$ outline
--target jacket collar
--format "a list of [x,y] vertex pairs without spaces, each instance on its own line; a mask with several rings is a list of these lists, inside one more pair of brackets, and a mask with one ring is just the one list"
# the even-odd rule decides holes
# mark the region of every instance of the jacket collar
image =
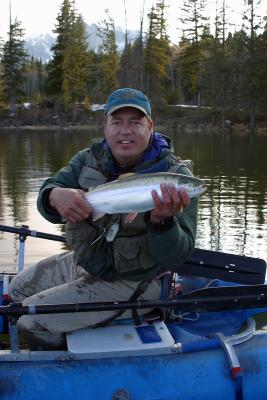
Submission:
[[[152,139],[149,146],[136,166],[132,170],[132,172],[141,173],[164,172],[168,171],[169,167],[169,163],[166,157],[169,154],[174,151],[173,150],[171,139],[164,135],[158,132],[154,132],[152,135]],[[100,143],[94,144],[91,149],[94,155],[98,161],[101,165],[101,168],[105,170],[112,180],[116,179],[118,176],[116,169],[116,164],[113,157],[108,145],[105,139]]]

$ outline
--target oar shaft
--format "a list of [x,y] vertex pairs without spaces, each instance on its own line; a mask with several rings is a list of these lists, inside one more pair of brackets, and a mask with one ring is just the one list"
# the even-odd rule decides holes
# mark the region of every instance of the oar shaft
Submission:
[[245,294],[236,296],[230,295],[216,297],[215,294],[211,296],[207,295],[205,299],[204,295],[197,296],[197,294],[192,295],[191,297],[187,296],[172,300],[143,300],[132,302],[125,301],[115,302],[107,302],[66,304],[50,305],[32,305],[26,306],[16,303],[6,306],[0,307],[0,315],[17,316],[32,314],[32,315],[41,314],[87,312],[113,311],[120,310],[146,309],[155,308],[177,308],[182,311],[199,312],[231,310],[235,310],[251,308],[258,308],[267,307],[267,296],[256,294]]

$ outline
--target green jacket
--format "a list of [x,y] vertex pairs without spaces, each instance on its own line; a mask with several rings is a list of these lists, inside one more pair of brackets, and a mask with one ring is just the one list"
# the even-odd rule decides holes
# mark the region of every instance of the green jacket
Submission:
[[[149,221],[149,213],[141,214],[130,224],[125,224],[122,215],[106,216],[95,222],[85,221],[75,224],[66,223],[66,237],[68,245],[74,252],[78,263],[95,276],[106,280],[125,279],[139,281],[151,278],[160,271],[168,270],[179,272],[179,267],[190,255],[194,248],[197,222],[197,199],[192,199],[189,207],[175,217],[167,219],[163,225],[152,225]],[[114,179],[114,162],[109,149],[103,148],[103,144],[94,144],[91,149],[85,149],[76,154],[70,161],[68,165],[60,170],[55,176],[47,179],[41,187],[37,202],[39,212],[48,220],[53,223],[62,223],[61,216],[54,210],[49,207],[47,200],[50,190],[55,187],[75,188],[86,190],[90,187],[95,186]],[[168,171],[191,175],[191,172],[185,164],[173,156],[171,147],[162,149],[154,160],[145,159],[134,168],[132,172],[143,173],[161,171]],[[119,222],[119,230],[113,242],[107,242],[104,235],[92,245],[92,243],[101,236],[103,230],[107,231],[114,222]]]

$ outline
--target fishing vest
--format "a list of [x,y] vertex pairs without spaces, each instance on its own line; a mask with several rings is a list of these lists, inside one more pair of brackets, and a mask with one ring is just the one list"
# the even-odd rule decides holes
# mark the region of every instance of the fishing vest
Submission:
[[[121,214],[107,215],[94,222],[90,220],[79,222],[74,224],[68,222],[66,226],[66,240],[69,247],[73,250],[77,263],[94,276],[108,280],[121,279],[125,279],[140,280],[139,275],[150,275],[157,267],[156,262],[150,257],[147,230],[147,225],[144,220],[144,213],[140,213],[132,223],[125,223],[125,215]],[[92,151],[88,149],[86,155],[85,163],[81,170],[78,180],[79,184],[83,190],[87,190],[105,183],[109,180]],[[181,167],[188,167],[193,165],[188,161],[183,161],[170,154],[165,155],[169,165],[168,172],[178,172]]]

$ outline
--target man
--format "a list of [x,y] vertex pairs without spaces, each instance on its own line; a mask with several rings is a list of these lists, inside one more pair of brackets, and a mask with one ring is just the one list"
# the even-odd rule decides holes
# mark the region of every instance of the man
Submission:
[[[66,167],[62,168],[54,177],[47,179],[41,187],[38,199],[38,208],[41,214],[52,223],[60,223],[67,221],[66,232],[67,243],[72,251],[48,258],[27,269],[13,279],[10,286],[10,296],[13,301],[23,301],[23,304],[48,304],[142,299],[159,299],[161,292],[161,281],[155,278],[160,272],[170,270],[179,272],[179,267],[188,257],[194,248],[197,218],[197,203],[195,199],[190,202],[187,193],[168,184],[161,184],[162,200],[154,190],[151,194],[156,207],[150,212],[138,215],[132,223],[126,223],[123,215],[107,215],[96,221],[91,219],[92,208],[83,195],[90,188],[115,179],[125,173],[177,172],[191,175],[189,169],[172,154],[170,140],[162,135],[153,131],[153,125],[149,100],[142,92],[128,88],[122,88],[112,93],[108,99],[105,108],[104,130],[105,138],[101,143],[94,144],[91,149],[85,149],[76,154]],[[65,333],[74,330],[90,326],[115,318],[131,316],[130,312],[118,313],[111,312],[91,313],[84,313],[33,316],[22,316],[18,322],[20,330],[33,346],[59,347],[65,345]]]

